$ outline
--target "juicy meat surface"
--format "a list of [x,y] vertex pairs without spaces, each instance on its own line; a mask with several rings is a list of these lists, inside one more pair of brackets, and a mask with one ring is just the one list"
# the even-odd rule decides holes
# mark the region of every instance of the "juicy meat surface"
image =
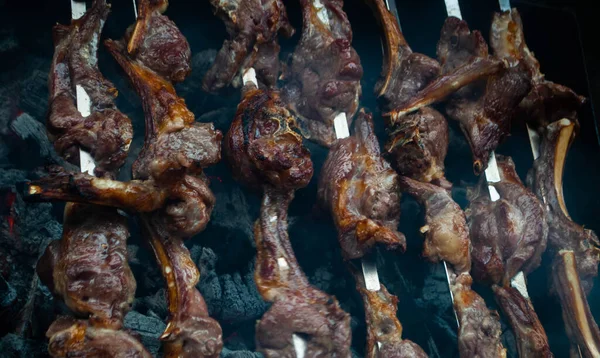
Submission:
[[453,201],[447,190],[432,184],[419,182],[410,178],[401,176],[399,180],[402,190],[415,198],[425,208],[425,219],[426,225],[422,227],[420,231],[425,237],[423,256],[433,262],[446,261],[451,264],[457,273],[469,272],[471,268],[471,244],[465,215],[457,203]]
[[528,358],[532,358],[536,357],[543,358],[549,358],[554,357],[550,350],[547,335],[529,299],[524,298],[517,289],[510,287],[503,287],[495,285],[492,288],[496,299],[506,317],[507,317],[512,329],[516,336],[517,346],[519,357]]
[[127,30],[124,40],[127,44],[127,53],[145,66],[164,78],[174,83],[183,81],[191,72],[191,50],[189,44],[174,22],[166,16],[162,15],[168,7],[168,0],[138,0],[138,16],[135,24]]
[[534,194],[523,185],[516,172],[512,158],[496,155],[501,181],[493,184],[500,196],[500,200],[492,201],[489,196],[488,185],[486,178],[481,178],[478,186],[469,191],[468,196],[470,203],[466,213],[473,249],[471,255],[473,262],[473,276],[477,281],[502,285],[506,287],[510,284],[510,280],[521,270],[526,275],[535,269],[540,265],[542,253],[546,250],[548,231],[548,227],[543,206]]
[[349,358],[351,341],[350,316],[340,308],[337,299],[317,289],[311,285],[299,266],[292,249],[287,230],[287,211],[293,196],[293,191],[284,192],[267,188],[263,197],[260,216],[255,225],[254,231],[257,250],[255,281],[260,294],[266,301],[274,303],[257,324],[256,329],[257,350],[268,358],[285,357],[294,357],[295,353],[292,335],[295,334],[306,340],[307,346],[304,357],[316,357]]
[[468,272],[464,272],[451,279],[450,288],[453,294],[454,300],[454,308],[458,318],[459,323],[458,342],[459,353],[460,357],[467,357],[506,358],[506,349],[502,346],[500,335],[502,333],[498,315],[495,311],[490,311],[487,307],[483,299],[476,292],[471,289],[472,279]]
[[200,273],[190,255],[189,251],[180,238],[170,235],[162,228],[162,224],[147,215],[141,215],[143,232],[149,240],[166,282],[169,317],[166,328],[160,338],[164,342],[166,355],[187,358],[197,357],[206,358],[218,358],[223,346],[222,337],[222,330],[218,322],[210,317],[207,306],[202,296],[196,287],[199,281]]
[[360,81],[363,71],[358,55],[351,45],[352,33],[348,19],[342,8],[343,0],[301,0],[303,19],[303,29],[301,38],[284,73],[286,84],[283,93],[285,100],[298,116],[303,135],[307,138],[329,147],[336,139],[333,123],[336,116],[344,112],[349,126],[358,108],[361,91]]
[[[49,135],[57,152],[70,162],[79,166],[79,148],[88,151],[96,163],[95,173],[99,176],[114,175],[126,159],[133,134],[131,120],[117,109],[114,102],[118,92],[111,82],[105,79],[98,69],[97,56],[99,37],[109,12],[109,7],[104,0],[96,0],[83,17],[69,25],[56,25],[53,30],[55,50],[51,65],[49,79],[49,109],[47,123]],[[81,87],[90,98],[90,110],[88,116],[82,115],[77,108],[77,86]]]
[[276,85],[279,74],[279,45],[276,38],[280,32],[287,37],[293,36],[294,31],[287,18],[286,10],[282,0],[228,0],[224,1],[216,0],[210,0],[216,15],[224,21],[229,38],[224,43],[217,55],[213,64],[206,74],[203,81],[203,90],[211,92],[215,92],[227,86],[233,82],[238,87],[242,82],[238,78],[249,68],[254,67],[260,86],[270,88]]
[[138,340],[125,331],[121,330],[115,330],[108,328],[94,327],[84,320],[76,320],[70,317],[60,316],[49,328],[46,335],[50,340],[48,349],[50,354],[54,357],[89,357],[98,358],[102,357],[121,358],[152,358],[152,356]]
[[[525,65],[518,64],[507,68],[462,88],[452,95],[446,109],[448,116],[459,122],[472,150],[473,158],[473,167],[476,174],[480,174],[487,166],[489,155],[510,132],[510,121],[518,105],[531,89],[530,73]],[[437,50],[443,73],[447,73],[461,66],[471,63],[480,57],[484,59],[489,56],[487,45],[480,32],[476,31],[471,32],[465,22],[451,16],[446,21],[443,27]]]
[[338,140],[331,148],[324,164],[319,182],[318,200],[332,215],[338,231],[338,237],[345,260],[359,258],[369,251],[374,244],[381,244],[387,248],[404,250],[406,246],[404,235],[397,231],[400,217],[400,195],[397,175],[387,162],[380,155],[379,144],[375,135],[371,115],[366,113],[361,109],[355,122],[355,134],[350,137]]
[[253,86],[245,86],[242,102],[238,105],[238,109],[230,129],[225,138],[225,152],[235,178],[251,188],[260,189],[264,184],[284,190],[292,190],[304,187],[308,184],[313,174],[313,167],[308,149],[302,145],[302,137],[292,129],[296,126],[295,118],[286,108],[280,97],[279,92],[271,90],[260,90]]
[[541,139],[540,157],[536,160],[528,176],[528,183],[532,190],[544,205],[546,217],[549,226],[548,247],[553,255],[562,250],[572,250],[576,257],[579,276],[585,293],[589,293],[593,285],[593,280],[597,276],[600,259],[599,251],[600,243],[595,233],[574,222],[569,215],[564,200],[562,182],[563,173],[568,149],[574,138],[575,123],[564,119],[548,125]]
[[365,316],[367,327],[367,337],[366,358],[426,358],[427,354],[422,349],[422,348],[413,342],[402,338],[402,334],[403,328],[397,317],[398,303],[398,298],[388,292],[385,286],[382,284],[380,290],[374,291],[367,290],[362,274],[356,270],[351,269],[357,283],[357,289],[362,296],[365,312]]
[[116,329],[121,328],[125,314],[131,309],[137,284],[127,261],[127,240],[129,236],[126,218],[117,213],[115,209],[90,205],[69,203],[66,208],[62,239],[51,243],[37,265],[37,271],[44,284],[60,297],[73,312],[90,317],[90,321],[94,326]]

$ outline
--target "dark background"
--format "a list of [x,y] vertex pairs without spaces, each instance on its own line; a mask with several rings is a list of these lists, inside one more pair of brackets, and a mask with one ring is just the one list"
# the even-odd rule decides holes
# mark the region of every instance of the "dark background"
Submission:
[[[47,103],[47,75],[52,54],[51,28],[56,22],[69,23],[71,6],[68,1],[26,1],[0,0],[0,195],[0,263],[3,255],[9,257],[10,274],[0,284],[0,356],[43,356],[45,352],[45,330],[56,314],[65,311],[38,282],[33,271],[36,260],[50,240],[60,238],[61,205],[23,203],[15,188],[15,183],[40,175],[39,168],[57,161],[43,133]],[[598,201],[599,147],[593,105],[600,96],[599,63],[595,50],[598,28],[592,8],[582,1],[514,1],[523,18],[528,45],[535,53],[547,78],[570,87],[591,100],[583,108],[580,119],[581,129],[568,157],[564,180],[565,200],[574,220],[600,233]],[[223,162],[207,171],[218,202],[206,231],[186,242],[203,274],[199,288],[206,298],[212,316],[222,323],[226,345],[223,357],[254,357],[254,323],[267,307],[256,291],[252,278],[254,253],[252,225],[258,214],[259,196],[241,188],[231,178],[227,165]],[[420,344],[431,357],[456,357],[456,326],[442,265],[430,265],[420,257],[422,241],[417,232],[422,222],[422,212],[413,200],[403,198],[401,228],[408,238],[408,251],[402,255],[379,251],[377,260],[381,279],[400,300],[398,315],[404,327],[404,336]],[[308,142],[316,170],[310,186],[298,192],[290,210],[290,236],[299,261],[313,284],[337,297],[345,310],[352,314],[353,350],[357,357],[364,356],[365,328],[361,301],[341,259],[335,231],[328,218],[315,209],[316,182],[327,151]],[[176,89],[200,121],[213,121],[223,132],[227,131],[239,98],[239,90],[231,89],[217,96],[203,93],[200,81],[225,37],[224,25],[214,16],[207,0],[193,2],[173,0],[166,14],[177,24],[190,43],[193,55],[193,74]],[[137,332],[151,351],[159,348],[156,338],[164,326],[166,311],[162,278],[131,219],[130,261],[138,282],[137,300],[124,325]],[[345,6],[354,31],[354,45],[360,56],[364,68],[362,105],[373,111],[380,141],[385,139],[381,117],[376,105],[373,88],[381,69],[380,31],[368,7],[360,0],[347,0]],[[414,51],[434,56],[440,29],[446,15],[443,0],[398,1],[397,7],[404,34]],[[558,358],[569,354],[558,301],[547,293],[547,260],[529,278],[528,284],[534,305],[548,334],[552,350]],[[100,48],[100,69],[121,91],[116,105],[133,120],[135,135],[128,163],[121,172],[121,180],[130,179],[130,167],[142,144],[144,125],[140,101],[111,57]],[[467,186],[478,180],[472,173],[470,151],[456,123],[451,123],[451,143],[446,162],[448,179],[455,184],[454,197],[464,207]],[[498,153],[512,156],[523,180],[533,162],[524,126],[515,122],[510,139],[498,149]],[[491,15],[498,9],[496,1],[461,1],[463,18],[488,39]],[[103,33],[103,38],[119,38],[134,20],[131,0],[115,0]],[[298,1],[287,0],[288,14],[297,32],[291,39],[281,40],[283,60],[292,51],[300,36],[301,20]],[[511,358],[516,356],[513,335],[503,322],[505,344]],[[590,295],[591,310],[599,318],[600,289],[597,285]],[[477,286],[491,308],[496,306],[488,289]]]

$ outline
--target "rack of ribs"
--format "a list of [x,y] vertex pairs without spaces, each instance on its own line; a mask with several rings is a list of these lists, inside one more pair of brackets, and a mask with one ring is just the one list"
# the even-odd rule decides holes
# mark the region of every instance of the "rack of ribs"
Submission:
[[305,357],[350,357],[350,316],[341,309],[336,299],[312,286],[300,268],[292,249],[287,230],[287,210],[296,190],[306,186],[312,177],[313,169],[309,151],[303,146],[301,136],[292,130],[296,120],[288,110],[277,91],[257,88],[253,83],[247,83],[242,90],[243,98],[225,140],[226,154],[235,178],[249,187],[262,190],[263,194],[260,216],[255,225],[254,232],[257,250],[255,281],[262,297],[273,304],[257,323],[256,330],[257,349],[267,357],[283,357],[296,356],[292,335],[299,336],[306,341]]
[[281,94],[289,106],[297,116],[302,133],[307,138],[328,147],[336,140],[333,123],[336,116],[344,113],[349,127],[358,108],[361,89],[360,81],[363,71],[358,55],[351,45],[352,33],[349,21],[342,8],[343,0],[301,0],[303,19],[302,36],[283,74],[286,84]]

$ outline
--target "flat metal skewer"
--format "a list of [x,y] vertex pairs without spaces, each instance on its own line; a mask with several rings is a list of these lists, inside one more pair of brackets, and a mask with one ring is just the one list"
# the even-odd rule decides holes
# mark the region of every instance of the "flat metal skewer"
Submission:
[[[80,85],[76,85],[76,102],[78,110],[83,117],[88,117],[91,113],[91,102],[90,98],[84,89]],[[95,164],[93,159],[88,152],[80,148],[79,150],[80,160],[80,168],[81,172],[86,172],[91,175],[94,175]],[[71,14],[72,20],[76,20],[82,17],[86,11],[86,3],[82,1],[71,0]]]

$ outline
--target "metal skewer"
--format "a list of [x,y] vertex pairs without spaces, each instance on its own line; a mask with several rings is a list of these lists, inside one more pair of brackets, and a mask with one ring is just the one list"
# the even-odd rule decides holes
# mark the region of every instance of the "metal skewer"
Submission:
[[[526,126],[533,157],[535,161],[540,155],[539,149],[540,147],[540,137],[537,131],[533,130],[527,122]],[[529,299],[529,295],[527,289],[523,272],[518,272],[515,277],[511,279],[511,286],[518,290],[525,298]],[[512,11],[510,0],[498,0],[501,11]],[[582,357],[581,347],[577,346],[579,355],[579,357]]]
[[[91,113],[91,102],[90,98],[84,89],[80,85],[76,85],[76,102],[78,110],[83,117],[88,117]],[[91,175],[94,175],[95,163],[90,154],[86,151],[80,148],[79,150],[80,160],[80,168],[81,172],[86,172]],[[86,11],[86,3],[81,1],[71,0],[71,14],[72,20],[76,20],[82,17]]]

